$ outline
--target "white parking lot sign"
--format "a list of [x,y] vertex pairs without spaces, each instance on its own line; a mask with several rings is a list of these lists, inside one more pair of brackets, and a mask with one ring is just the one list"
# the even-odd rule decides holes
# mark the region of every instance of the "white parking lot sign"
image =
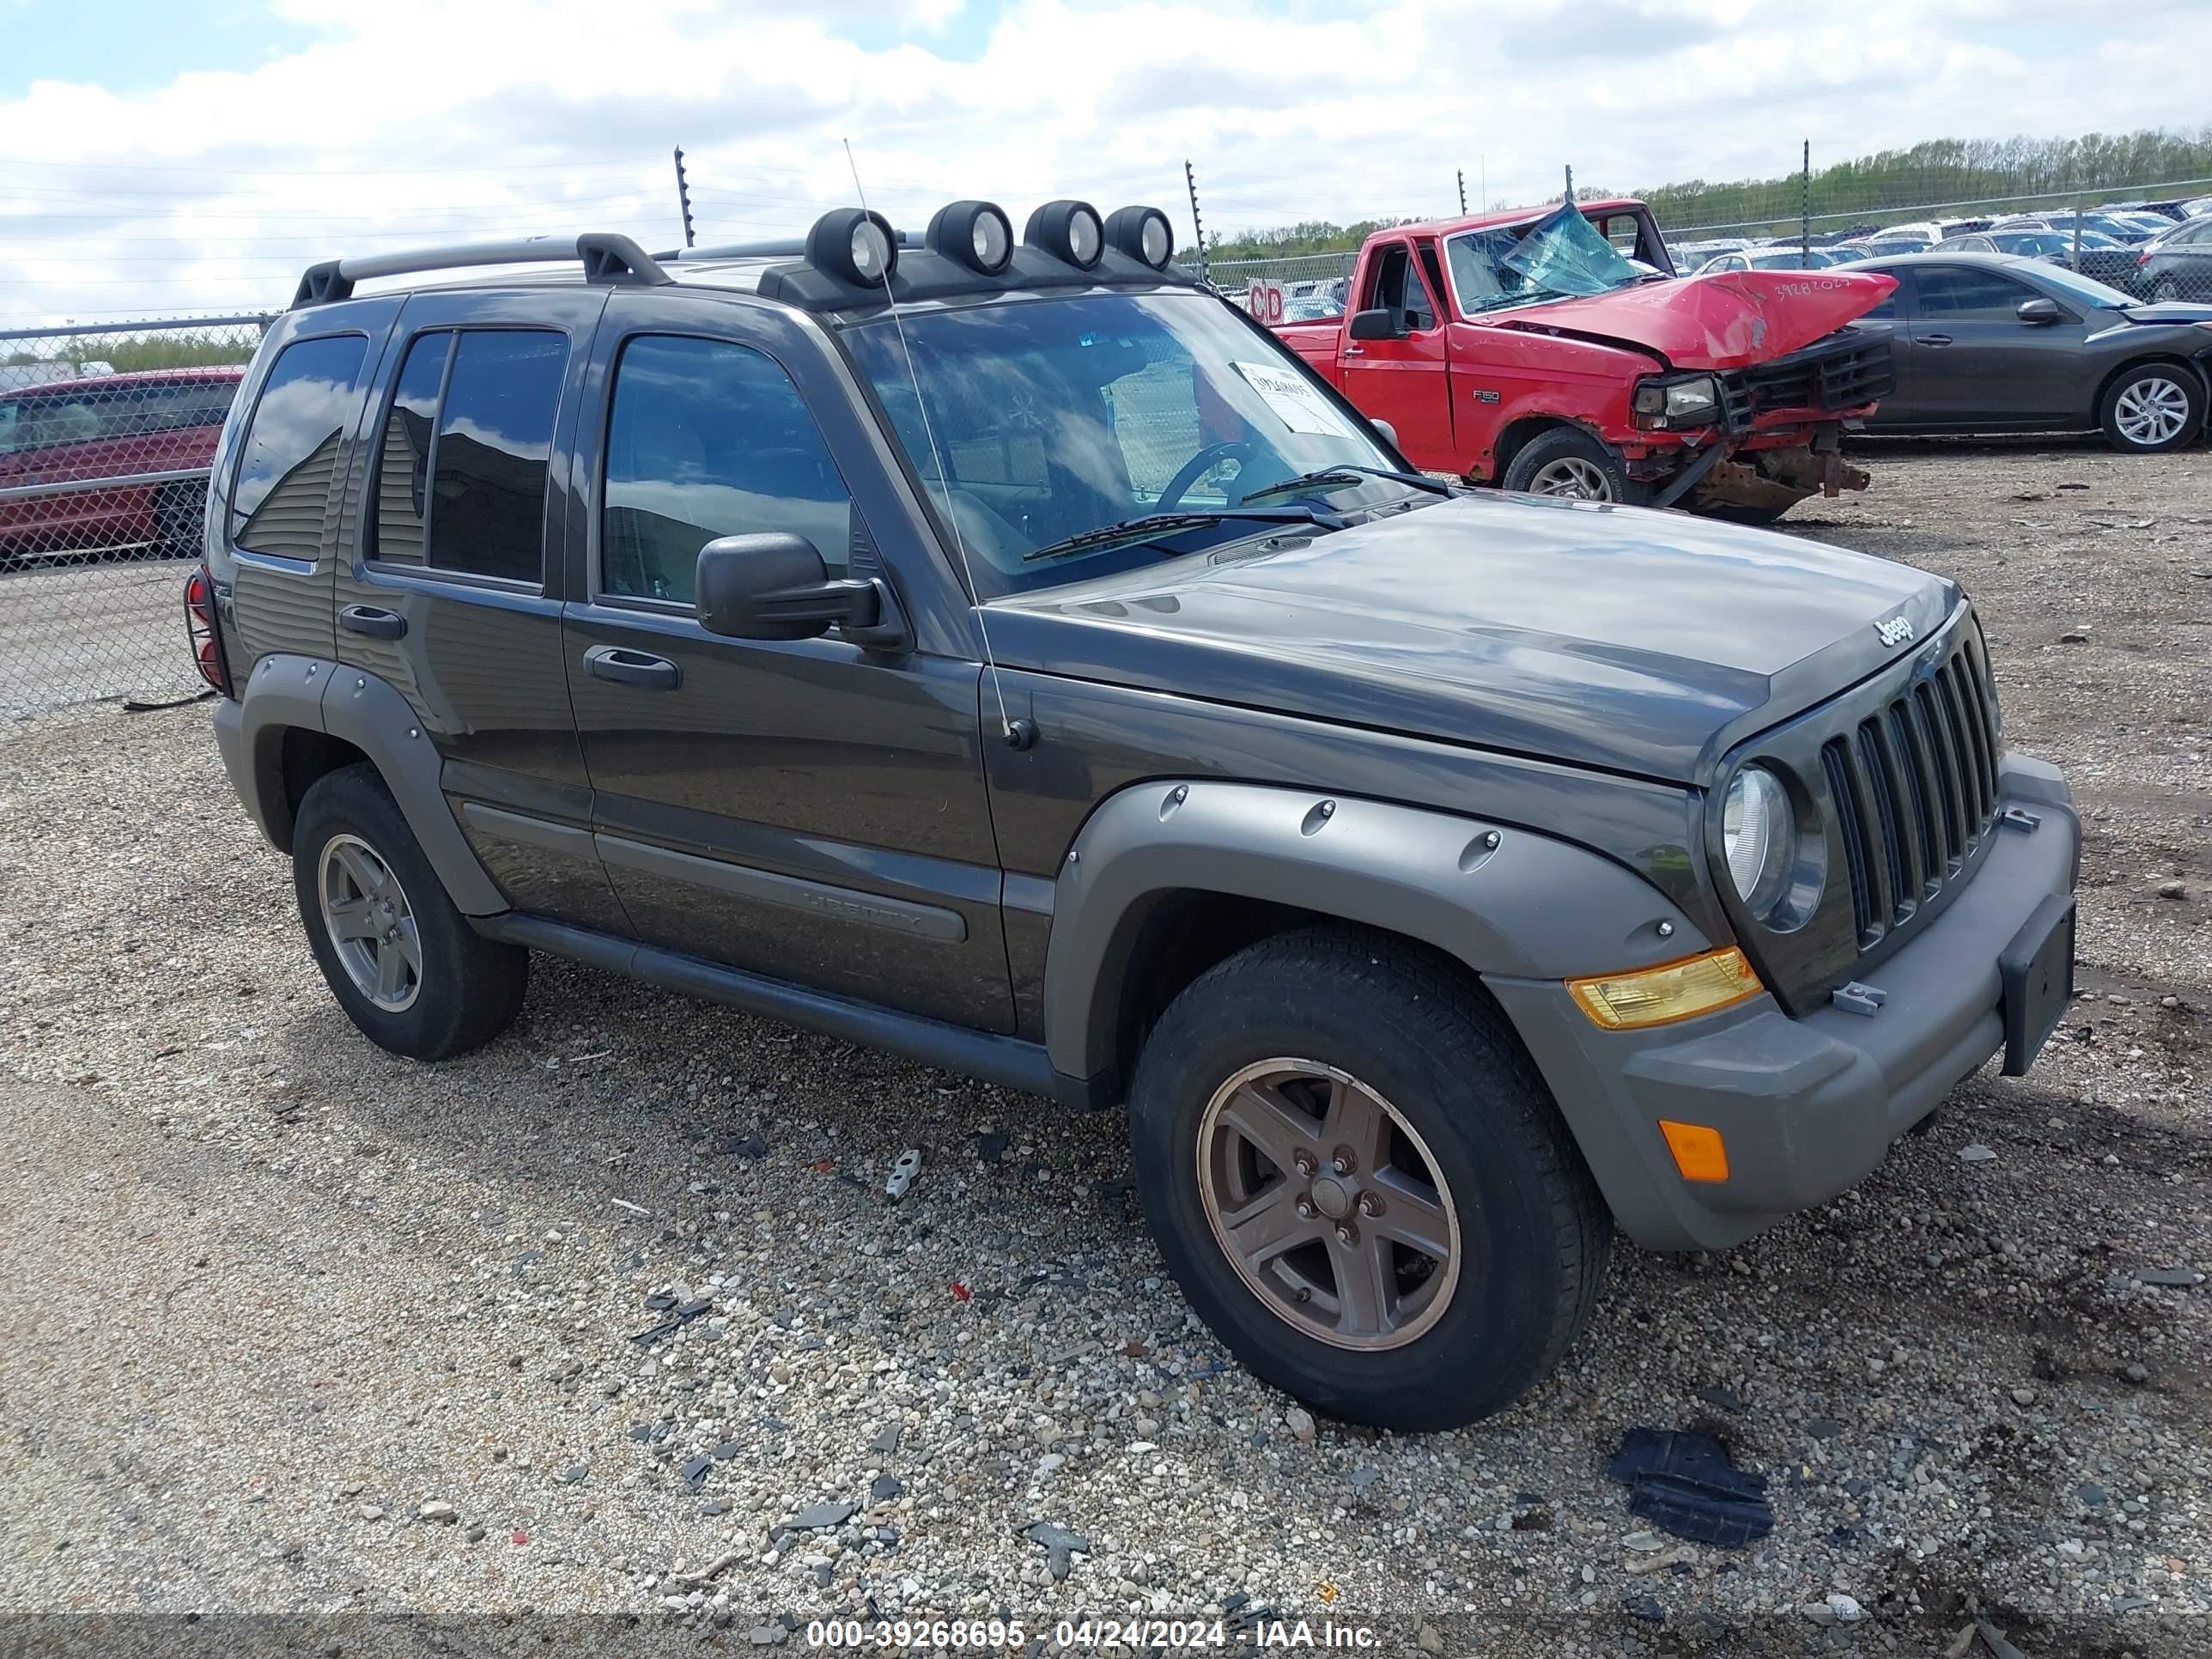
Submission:
[[1285,292],[1279,283],[1255,279],[1248,284],[1246,309],[1255,320],[1269,325],[1280,324],[1285,319]]

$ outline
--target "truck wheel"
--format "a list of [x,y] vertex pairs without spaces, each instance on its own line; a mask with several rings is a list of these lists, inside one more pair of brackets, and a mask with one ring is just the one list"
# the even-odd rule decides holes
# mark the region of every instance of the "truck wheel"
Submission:
[[1629,504],[1641,500],[1641,493],[1630,481],[1621,459],[1608,446],[1576,428],[1555,427],[1536,435],[1517,451],[1505,469],[1500,485],[1505,489],[1540,495]]
[[360,764],[326,774],[308,790],[299,810],[292,844],[297,898],[311,947],[336,999],[363,1035],[390,1052],[422,1060],[442,1060],[483,1046],[508,1027],[520,1007],[527,980],[527,951],[480,937],[454,908],[386,786],[371,765]]
[[2204,391],[2193,374],[2170,363],[2151,362],[2124,372],[2106,392],[2100,409],[2100,423],[2111,444],[2130,453],[2162,453],[2186,447],[2203,430],[2205,420]]
[[1451,1428],[1503,1409],[1554,1368],[1587,1318],[1604,1271],[1611,1220],[1540,1076],[1500,1018],[1442,966],[1350,929],[1316,929],[1261,941],[1208,970],[1175,999],[1146,1042],[1132,1085],[1132,1146],[1143,1206],[1170,1269],[1194,1307],[1252,1372],[1315,1407],[1340,1418],[1406,1431]]
[[172,484],[160,488],[155,501],[155,555],[160,557],[179,558],[199,556],[203,548],[207,496],[205,487]]

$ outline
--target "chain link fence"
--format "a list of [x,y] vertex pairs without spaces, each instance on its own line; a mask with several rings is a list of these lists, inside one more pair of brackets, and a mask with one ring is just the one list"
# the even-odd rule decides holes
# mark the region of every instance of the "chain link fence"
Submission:
[[184,641],[181,581],[201,543],[210,471],[221,431],[268,319],[237,315],[0,331],[0,732],[67,717],[106,701],[163,702],[191,698],[202,689]]

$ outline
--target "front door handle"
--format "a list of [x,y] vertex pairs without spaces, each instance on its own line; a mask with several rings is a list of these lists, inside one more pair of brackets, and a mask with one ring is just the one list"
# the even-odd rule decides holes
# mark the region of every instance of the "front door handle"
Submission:
[[395,612],[378,607],[363,605],[349,605],[340,609],[337,617],[338,626],[346,632],[383,640],[398,640],[407,633],[407,619]]
[[1352,343],[1345,349],[1345,355],[1348,356],[1365,356],[1364,347]]
[[643,652],[619,646],[600,645],[588,649],[583,660],[592,677],[609,682],[657,690],[675,690],[681,683],[681,670],[676,662]]
[[1953,337],[1948,334],[1936,333],[1917,336],[1918,343],[1938,347],[1947,345],[1953,343]]

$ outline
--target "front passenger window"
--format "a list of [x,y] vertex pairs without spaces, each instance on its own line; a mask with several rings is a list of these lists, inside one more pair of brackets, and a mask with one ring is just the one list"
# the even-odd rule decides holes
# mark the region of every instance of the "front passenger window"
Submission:
[[744,346],[695,337],[647,336],[629,342],[617,365],[608,433],[602,525],[599,592],[611,596],[691,603],[698,552],[710,541],[726,535],[781,532],[799,534],[813,544],[833,575],[843,575],[854,530],[851,500],[810,411],[787,373],[765,354]]

